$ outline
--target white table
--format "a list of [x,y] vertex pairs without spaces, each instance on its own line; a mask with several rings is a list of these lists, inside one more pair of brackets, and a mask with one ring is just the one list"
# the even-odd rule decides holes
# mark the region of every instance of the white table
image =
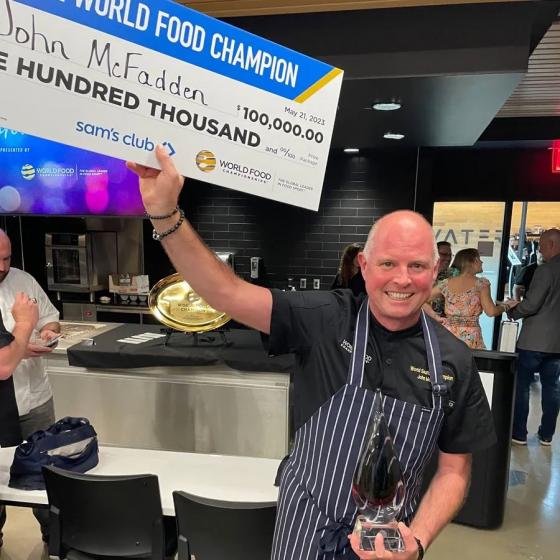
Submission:
[[[264,507],[277,504],[278,490],[273,484],[280,461],[275,459],[160,451],[114,447],[99,447],[99,465],[87,474],[112,475],[141,474],[154,474],[158,476],[163,511],[164,515],[175,515],[172,494],[173,490],[183,490],[198,501],[225,507]],[[14,489],[8,486],[10,468],[15,448],[2,448],[0,452],[0,502],[27,507],[47,505],[46,491],[31,491]]]

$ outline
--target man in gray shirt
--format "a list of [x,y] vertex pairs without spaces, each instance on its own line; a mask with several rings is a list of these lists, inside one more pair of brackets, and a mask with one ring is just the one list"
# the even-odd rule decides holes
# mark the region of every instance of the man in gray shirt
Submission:
[[527,420],[529,409],[529,401],[530,385],[535,372],[539,372],[542,386],[542,416],[538,434],[540,444],[547,446],[551,445],[560,408],[560,272],[560,229],[550,229],[542,234],[540,240],[540,252],[546,262],[536,270],[530,287],[523,301],[510,312],[510,316],[515,319],[523,318],[523,325],[517,345],[519,355],[512,441],[517,444],[527,445]]

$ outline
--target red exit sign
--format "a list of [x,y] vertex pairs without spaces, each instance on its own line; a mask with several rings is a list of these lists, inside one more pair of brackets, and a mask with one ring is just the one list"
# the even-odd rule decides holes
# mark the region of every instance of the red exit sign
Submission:
[[554,140],[552,146],[552,173],[560,173],[560,140]]

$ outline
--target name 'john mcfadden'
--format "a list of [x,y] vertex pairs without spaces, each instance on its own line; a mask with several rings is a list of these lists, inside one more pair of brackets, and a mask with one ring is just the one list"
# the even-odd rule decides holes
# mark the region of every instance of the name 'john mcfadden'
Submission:
[[63,42],[59,40],[52,40],[36,29],[35,14],[31,14],[31,29],[29,30],[14,23],[10,0],[4,0],[4,5],[0,4],[0,37],[13,37],[17,44],[25,45],[33,51],[40,51],[49,54],[58,54],[68,60],[70,59],[66,52]]
[[143,68],[139,64],[143,56],[141,52],[131,52],[119,53],[116,47],[114,51],[112,44],[108,42],[101,46],[95,38],[92,42],[88,63],[86,67],[106,72],[109,77],[135,81],[142,86],[147,86],[206,106],[205,96],[203,91],[191,88],[183,83],[183,78],[180,74],[170,78],[165,67],[154,74]]

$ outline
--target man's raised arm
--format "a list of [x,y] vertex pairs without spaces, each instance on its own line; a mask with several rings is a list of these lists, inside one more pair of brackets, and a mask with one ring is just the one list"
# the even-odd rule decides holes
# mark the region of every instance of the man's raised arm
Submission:
[[[206,246],[187,220],[183,220],[179,227],[161,239],[161,243],[176,269],[200,296],[204,298],[212,307],[229,315],[237,321],[269,334],[272,305],[272,297],[269,290],[249,283],[241,279]],[[157,233],[162,234],[174,228],[181,218],[178,211],[174,212],[184,180],[175,167],[164,147],[156,146],[156,155],[162,171],[133,163],[127,163],[128,167],[139,176],[140,189],[144,207]]]
[[14,304],[12,308],[12,313],[15,323],[14,327],[11,334],[6,331],[0,314],[0,379],[6,379],[11,376],[13,372],[20,362],[25,356],[30,337],[38,321],[38,311],[36,303],[25,294],[19,291],[16,295]]

